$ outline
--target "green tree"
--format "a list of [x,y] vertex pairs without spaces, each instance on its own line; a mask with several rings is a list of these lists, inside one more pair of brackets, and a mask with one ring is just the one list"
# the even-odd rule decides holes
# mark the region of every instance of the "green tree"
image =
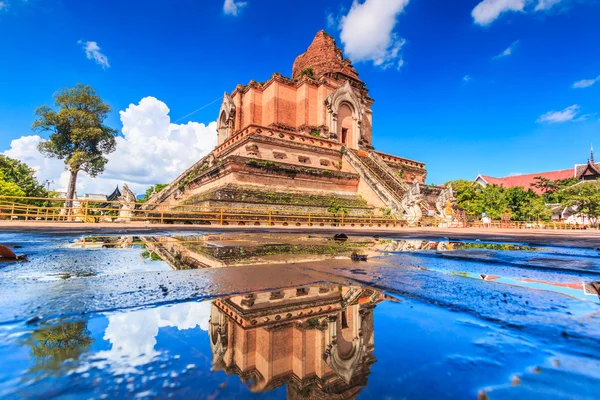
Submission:
[[534,177],[534,181],[535,181],[532,186],[541,190],[543,193],[552,192],[556,191],[558,188],[556,181],[553,181],[547,178],[540,176],[536,176],[538,177]]
[[522,187],[512,187],[504,190],[508,210],[510,210],[510,214],[513,219],[521,221],[535,219],[530,215],[531,211],[531,205],[539,196],[531,190],[526,190]]
[[464,180],[458,180],[447,182],[452,185],[458,206],[464,209],[469,213],[479,215],[484,212],[492,219],[499,219],[505,215],[510,215],[511,219],[516,220],[537,220],[541,219],[546,220],[550,218],[552,212],[546,205],[543,197],[538,195],[530,189],[526,190],[522,187],[517,187],[505,188],[501,186],[493,185],[489,185],[484,188],[470,181]]
[[116,142],[115,138],[117,131],[105,125],[104,121],[112,110],[110,106],[104,103],[91,86],[78,84],[74,87],[63,89],[54,94],[54,105],[58,111],[44,105],[35,110],[37,117],[32,126],[33,130],[39,132],[50,132],[49,139],[41,142],[38,147],[39,151],[47,157],[54,157],[65,161],[66,169],[71,173],[67,192],[67,207],[71,207],[75,192],[78,172],[83,171],[94,177],[103,172],[108,160],[105,155],[114,151],[116,147]]
[[520,211],[520,216],[519,220],[549,220],[552,215],[552,211],[546,204],[543,197],[539,196],[534,196],[536,197],[529,198],[527,202],[522,205]]
[[35,177],[35,171],[26,164],[18,160],[13,159],[3,155],[0,155],[0,171],[3,175],[3,180],[17,185],[23,192],[22,196],[33,197],[47,197],[48,194],[44,186],[39,183]]
[[447,182],[444,186],[451,185],[455,196],[457,205],[471,214],[480,213],[478,202],[477,200],[483,188],[472,181],[462,179]]
[[16,196],[21,197],[25,195],[25,193],[16,183],[10,182],[5,179],[4,172],[0,169],[0,196]]
[[153,193],[157,193],[161,192],[164,188],[168,186],[168,184],[155,184],[146,190],[145,194],[144,201],[148,201],[152,195]]
[[477,198],[476,202],[479,213],[484,212],[492,219],[499,219],[506,214],[513,214],[513,210],[509,209],[509,203],[503,187],[496,185],[487,185]]
[[600,216],[600,181],[588,181],[565,189],[566,198],[563,200],[562,205],[570,207],[574,207],[577,212],[587,216],[592,224],[596,225]]
[[547,204],[548,203],[562,203],[566,198],[566,192],[563,190],[582,181],[577,178],[573,177],[566,179],[551,181],[551,185],[552,189],[544,192],[543,196]]
[[63,362],[68,359],[76,359],[87,350],[94,340],[90,335],[90,331],[87,328],[87,323],[83,321],[76,322],[68,322],[52,327],[35,330],[25,342],[30,348],[35,361],[35,366],[32,370],[46,370],[53,371],[58,370]]

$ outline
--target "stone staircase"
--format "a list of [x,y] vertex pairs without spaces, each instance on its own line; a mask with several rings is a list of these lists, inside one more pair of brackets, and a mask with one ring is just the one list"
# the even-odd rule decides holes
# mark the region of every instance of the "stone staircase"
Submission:
[[345,158],[355,169],[363,180],[368,184],[384,203],[394,214],[402,216],[409,219],[420,219],[421,213],[419,206],[412,204],[408,196],[410,189],[408,185],[388,166],[373,152],[362,155],[356,150],[345,148]]
[[391,185],[393,185],[394,189],[396,190],[404,196],[409,189],[409,185],[391,168],[377,155],[373,152],[368,152],[368,160],[365,160],[380,176],[385,177],[386,181]]

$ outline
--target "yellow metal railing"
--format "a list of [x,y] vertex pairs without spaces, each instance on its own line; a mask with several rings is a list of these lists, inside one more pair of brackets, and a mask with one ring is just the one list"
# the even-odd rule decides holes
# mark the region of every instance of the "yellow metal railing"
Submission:
[[[377,216],[370,213],[359,215],[340,213],[319,213],[315,212],[303,213],[270,209],[233,208],[228,207],[203,206],[184,204],[165,204],[153,205],[151,209],[144,209],[142,203],[111,201],[102,202],[87,199],[73,200],[71,206],[67,206],[67,199],[28,198],[9,196],[0,196],[0,220],[16,221],[81,222],[93,223],[106,222],[178,223],[190,223],[220,225],[317,226],[378,227],[403,227],[407,223],[392,216]],[[36,201],[45,205],[35,205]],[[106,206],[100,208],[100,203]]]
[[[144,203],[113,201],[100,201],[87,199],[73,200],[71,206],[66,206],[68,200],[60,198],[28,198],[12,196],[0,196],[0,220],[5,221],[68,222],[95,223],[125,222],[171,224],[175,223],[186,224],[266,226],[310,226],[333,227],[366,227],[399,228],[408,226],[409,221],[397,218],[392,215],[376,215],[372,213],[358,214],[320,212],[310,212],[304,213],[266,208],[260,209],[205,206],[186,204],[159,204],[145,210]],[[424,217],[416,223],[416,227],[460,227],[486,229],[526,229],[575,230],[596,228],[588,225],[538,221],[493,221],[485,223],[479,220],[473,221],[461,220],[453,221],[432,217]]]
[[475,221],[467,224],[469,227],[487,229],[535,229],[558,230],[572,230],[593,229],[597,229],[597,227],[589,225],[574,223],[569,223],[558,221],[496,221],[498,220],[485,223],[481,221]]

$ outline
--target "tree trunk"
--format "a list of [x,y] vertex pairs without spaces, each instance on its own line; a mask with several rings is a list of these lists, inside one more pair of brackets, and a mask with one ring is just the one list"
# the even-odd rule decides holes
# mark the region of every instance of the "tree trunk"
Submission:
[[68,215],[74,214],[72,209],[73,205],[73,200],[75,195],[76,189],[76,185],[78,170],[70,170],[70,177],[66,196],[67,200],[65,203],[65,207]]

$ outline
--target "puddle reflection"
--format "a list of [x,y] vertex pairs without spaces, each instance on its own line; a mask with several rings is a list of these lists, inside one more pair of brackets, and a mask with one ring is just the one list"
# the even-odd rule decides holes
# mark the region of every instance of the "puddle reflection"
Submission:
[[[153,308],[114,313],[35,329],[8,347],[0,339],[0,354],[13,356],[0,362],[0,396],[36,397],[41,394],[68,393],[74,380],[87,389],[75,397],[88,397],[95,393],[93,382],[102,380],[107,386],[102,389],[119,397],[126,392],[139,392],[151,387],[155,395],[165,388],[200,391],[206,396],[210,387],[221,388],[226,398],[234,392],[239,395],[286,390],[288,397],[353,398],[366,386],[371,366],[376,361],[374,354],[374,308],[388,296],[368,288],[332,286],[312,286],[275,290],[235,296],[204,302],[189,302]],[[224,378],[233,374],[239,377],[237,384],[229,381],[225,390]],[[201,377],[209,387],[200,387],[192,380]]]
[[383,300],[383,295],[377,291],[355,287],[311,287],[309,288],[289,289],[227,298],[212,302],[209,334],[213,356],[213,368],[236,374],[249,383],[251,391],[268,391],[285,384],[288,391],[321,396],[335,394],[348,398],[355,396],[366,383],[371,364],[376,361],[372,353],[374,346],[373,308]]
[[381,249],[390,252],[434,251],[476,250],[477,249],[485,250],[508,251],[535,251],[539,249],[530,246],[507,243],[486,243],[478,242],[456,241],[442,241],[430,240],[409,239],[405,240],[386,240],[382,242],[388,245]]
[[57,372],[61,369],[63,362],[67,360],[77,360],[81,354],[85,352],[94,341],[87,327],[87,323],[83,321],[69,322],[52,327],[45,328],[34,331],[25,343],[30,348],[33,365],[30,369],[30,372],[40,371]]
[[375,254],[387,246],[387,242],[372,238],[361,237],[344,240],[337,240],[330,236],[318,235],[303,235],[283,234],[279,235],[263,234],[246,235],[242,234],[207,234],[198,235],[97,237],[92,236],[79,239],[70,247],[90,249],[118,249],[137,248],[144,249],[142,255],[145,259],[164,260],[175,270],[207,268],[215,268],[242,265],[270,264],[312,261],[340,258],[348,259],[353,252],[363,255]]

